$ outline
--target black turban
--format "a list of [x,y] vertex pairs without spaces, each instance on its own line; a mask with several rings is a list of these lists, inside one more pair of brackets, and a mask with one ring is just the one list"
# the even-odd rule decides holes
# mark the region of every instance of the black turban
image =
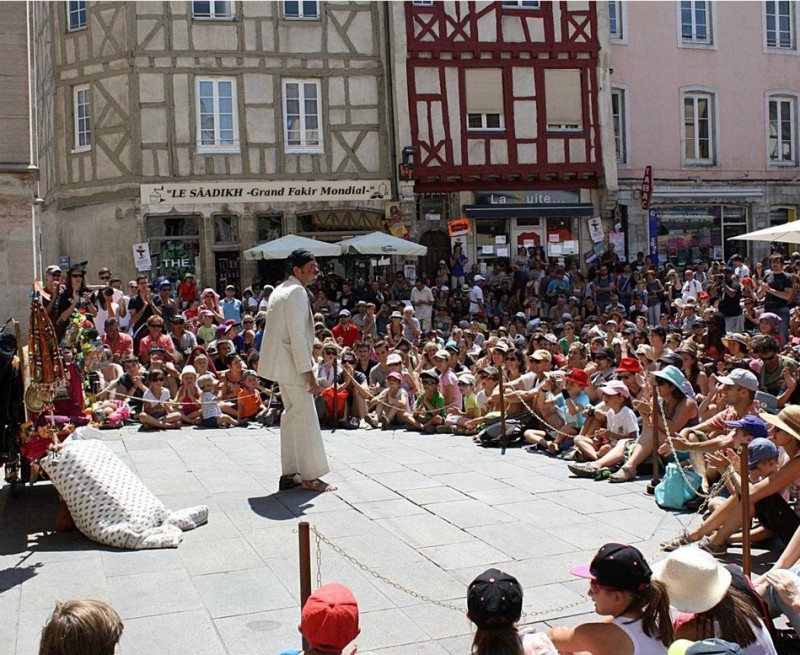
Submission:
[[308,263],[316,259],[315,255],[306,249],[296,249],[290,253],[287,259],[287,263],[291,271],[295,267],[302,268]]

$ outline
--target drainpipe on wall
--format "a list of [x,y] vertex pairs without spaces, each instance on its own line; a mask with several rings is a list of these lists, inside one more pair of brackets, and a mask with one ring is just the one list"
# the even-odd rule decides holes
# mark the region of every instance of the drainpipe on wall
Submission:
[[26,28],[28,77],[29,151],[29,164],[26,171],[34,178],[31,187],[31,234],[33,279],[43,279],[42,271],[41,248],[37,247],[40,237],[37,233],[43,201],[40,197],[40,189],[37,144],[36,137],[38,129],[35,90],[36,61],[35,56],[35,34],[34,17],[32,11],[32,0],[27,0],[26,5]]
[[395,172],[397,168],[397,153],[393,82],[394,84],[393,69],[394,61],[392,53],[392,45],[390,25],[390,8],[392,3],[382,3],[384,20],[383,25],[384,37],[386,45],[386,57],[387,121],[389,125],[390,169],[390,176],[392,197],[400,201],[397,179]]

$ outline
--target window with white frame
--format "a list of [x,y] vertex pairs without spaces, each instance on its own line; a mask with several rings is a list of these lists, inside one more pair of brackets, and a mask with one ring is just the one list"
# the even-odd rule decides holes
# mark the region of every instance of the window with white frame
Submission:
[[681,39],[683,44],[711,45],[713,41],[711,16],[712,4],[710,0],[681,0],[680,5]]
[[783,49],[796,49],[795,8],[795,0],[767,0],[764,4],[765,14],[766,44],[768,48]]
[[284,0],[283,5],[283,16],[287,19],[319,19],[319,2],[316,0]]
[[198,152],[221,152],[234,153],[239,151],[238,121],[236,109],[237,102],[235,80],[228,78],[198,78],[196,83],[197,121],[197,142]]
[[192,14],[194,18],[199,19],[224,20],[232,20],[234,17],[234,4],[232,0],[192,0]]
[[686,165],[712,165],[716,163],[715,104],[714,94],[701,91],[690,91],[683,94],[683,160]]
[[67,19],[68,31],[73,31],[86,28],[87,24],[86,7],[86,0],[67,0],[66,4],[67,14]]
[[517,9],[540,9],[540,0],[502,0],[502,5],[504,8]]
[[433,6],[434,3],[433,0],[412,0],[412,4],[413,6],[424,7],[428,7]]
[[790,96],[769,96],[768,101],[768,147],[769,163],[773,165],[796,166],[798,162],[797,151],[797,98]]
[[468,131],[495,131],[504,129],[503,85],[502,80],[502,70],[491,68],[471,68],[464,71]]
[[626,94],[625,90],[621,88],[612,88],[611,96],[612,100],[612,115],[614,131],[616,155],[617,162],[623,164],[628,163],[627,130],[627,117]]
[[610,35],[612,40],[623,40],[624,36],[624,29],[622,0],[609,0],[608,4]]
[[89,85],[80,85],[73,88],[74,141],[73,152],[85,151],[91,149],[91,113],[90,90]]
[[304,152],[319,153],[323,151],[323,146],[321,124],[321,103],[320,82],[316,80],[283,80],[284,135],[286,152]]

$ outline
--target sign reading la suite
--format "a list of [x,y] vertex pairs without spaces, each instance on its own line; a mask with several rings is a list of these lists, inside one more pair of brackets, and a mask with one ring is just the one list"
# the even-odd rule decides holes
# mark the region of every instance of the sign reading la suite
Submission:
[[391,196],[389,180],[374,180],[364,181],[338,180],[333,181],[257,181],[194,183],[178,183],[146,184],[140,185],[140,200],[142,204],[151,206],[166,205],[203,204],[216,201],[229,202],[256,202],[262,200],[273,202],[389,200]]

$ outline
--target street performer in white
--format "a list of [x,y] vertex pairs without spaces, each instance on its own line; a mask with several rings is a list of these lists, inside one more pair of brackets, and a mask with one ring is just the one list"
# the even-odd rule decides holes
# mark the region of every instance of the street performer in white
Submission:
[[330,472],[313,399],[319,392],[312,355],[314,339],[313,317],[306,287],[314,282],[319,271],[314,255],[306,250],[300,249],[292,252],[287,259],[287,267],[291,274],[270,296],[259,360],[258,375],[279,383],[284,409],[280,421],[282,475],[279,482],[279,490],[289,489],[299,484],[305,489],[321,492],[334,491],[336,487],[323,481],[320,477]]

